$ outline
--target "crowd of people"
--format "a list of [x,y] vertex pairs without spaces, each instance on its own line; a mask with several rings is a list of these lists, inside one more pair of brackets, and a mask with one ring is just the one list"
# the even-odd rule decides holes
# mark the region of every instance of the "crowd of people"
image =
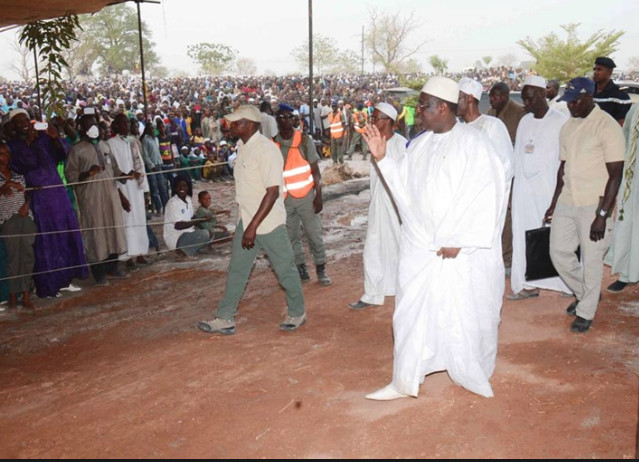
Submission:
[[[394,318],[395,358],[392,383],[366,397],[377,401],[416,396],[426,374],[445,369],[455,382],[482,396],[493,396],[490,382],[497,350],[497,333],[506,277],[510,274],[510,301],[539,296],[540,289],[557,291],[573,299],[566,312],[575,318],[569,329],[580,334],[590,330],[600,298],[604,258],[619,279],[606,289],[614,293],[639,280],[635,223],[639,205],[637,178],[634,173],[639,133],[638,110],[610,79],[616,63],[604,56],[594,62],[592,79],[576,75],[559,95],[559,83],[531,73],[504,68],[489,70],[471,69],[460,75],[429,77],[414,105],[388,97],[384,90],[427,76],[382,74],[297,77],[150,79],[146,96],[136,78],[68,84],[64,112],[46,121],[35,102],[32,88],[14,83],[1,86],[0,109],[4,116],[0,148],[0,250],[5,258],[1,276],[10,308],[32,309],[32,284],[38,297],[56,297],[61,290],[76,290],[72,280],[92,274],[97,285],[108,285],[111,278],[126,278],[160,242],[148,223],[151,216],[163,216],[163,244],[182,258],[191,259],[213,240],[228,236],[228,230],[217,225],[217,217],[230,211],[213,209],[211,194],[200,192],[197,209],[192,202],[194,181],[234,181],[239,210],[225,290],[212,319],[198,323],[202,332],[235,335],[235,318],[257,251],[265,251],[287,298],[288,314],[279,327],[287,332],[300,328],[307,320],[302,284],[311,280],[302,241],[306,237],[319,284],[330,286],[320,216],[323,206],[319,160],[329,157],[337,169],[359,151],[364,159],[371,155],[371,198],[364,255],[364,294],[349,306],[356,311],[383,304],[386,296],[397,296]],[[526,232],[541,226],[550,221],[550,256],[558,275],[540,280],[527,277]],[[483,115],[478,107],[483,92],[488,92],[491,110]],[[523,106],[510,99],[512,89],[521,89]]]

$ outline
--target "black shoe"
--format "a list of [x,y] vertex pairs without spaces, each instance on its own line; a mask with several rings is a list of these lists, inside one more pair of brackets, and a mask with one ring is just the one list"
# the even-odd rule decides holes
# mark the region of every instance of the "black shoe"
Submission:
[[305,264],[298,264],[297,267],[302,283],[309,282],[310,280],[310,275],[307,268]]
[[576,316],[576,308],[579,302],[580,301],[576,300],[570,304],[567,308],[566,310],[566,314],[570,316]]
[[614,293],[617,293],[623,291],[628,284],[628,283],[617,280],[617,281],[613,283],[607,287],[607,291]]
[[112,273],[107,273],[107,278],[110,279],[126,279],[131,277],[131,275],[130,274],[120,270],[117,271]]
[[575,320],[573,322],[570,329],[572,332],[579,333],[584,333],[588,331],[592,323],[592,320],[587,320],[579,316],[577,316]]
[[371,304],[364,302],[361,300],[358,301],[354,303],[349,303],[348,306],[352,309],[356,310],[360,310],[365,308],[369,306],[371,306]]
[[319,283],[324,286],[330,285],[332,282],[331,280],[326,273],[325,268],[325,264],[319,264],[321,265],[316,265],[316,270]]

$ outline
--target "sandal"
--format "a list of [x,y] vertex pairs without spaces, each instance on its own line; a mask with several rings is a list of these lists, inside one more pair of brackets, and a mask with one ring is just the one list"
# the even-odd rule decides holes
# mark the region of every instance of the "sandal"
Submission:
[[536,297],[539,296],[539,290],[523,290],[518,293],[514,294],[510,294],[505,297],[509,300],[519,300]]

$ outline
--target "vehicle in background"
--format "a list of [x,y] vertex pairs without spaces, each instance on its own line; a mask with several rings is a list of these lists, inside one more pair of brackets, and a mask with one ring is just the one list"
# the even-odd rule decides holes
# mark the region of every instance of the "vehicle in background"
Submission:
[[621,80],[613,82],[619,86],[621,90],[625,92],[629,95],[632,102],[635,103],[639,102],[639,82],[628,80]]

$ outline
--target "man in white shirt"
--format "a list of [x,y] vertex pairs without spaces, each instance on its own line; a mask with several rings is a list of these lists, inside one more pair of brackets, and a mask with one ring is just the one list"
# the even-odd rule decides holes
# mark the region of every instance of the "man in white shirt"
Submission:
[[192,203],[192,187],[190,178],[184,172],[180,172],[173,181],[172,188],[172,196],[167,203],[165,208],[163,237],[167,246],[170,250],[177,250],[178,254],[188,257],[192,257],[202,248],[210,242],[210,235],[207,230],[194,228],[198,223],[211,220],[208,218],[198,218],[194,219],[194,211]]
[[513,253],[511,280],[512,294],[506,295],[509,300],[518,300],[539,296],[539,289],[552,290],[570,294],[570,290],[559,276],[529,281],[525,280],[526,264],[526,248],[525,235],[527,230],[536,229],[542,226],[544,214],[551,202],[555,187],[557,172],[560,164],[559,155],[559,136],[561,129],[568,119],[564,114],[549,107],[546,98],[546,80],[539,76],[530,76],[525,80],[522,92],[523,105],[528,114],[521,119],[517,129],[517,136],[515,146],[515,177],[513,186],[512,205]]
[[[389,191],[377,172],[376,160],[372,160],[370,172],[370,200],[366,238],[363,255],[365,277],[364,282],[364,295],[356,302],[348,304],[350,308],[357,310],[373,305],[383,305],[386,296],[394,296],[396,291],[396,285],[400,240],[400,222],[396,206]],[[397,110],[391,105],[387,103],[378,103],[370,119],[387,141],[386,155],[400,163],[405,154],[407,139],[393,131],[393,126],[397,117]]]
[[149,249],[149,241],[146,229],[146,210],[143,186],[138,180],[143,173],[135,170],[133,165],[138,164],[142,170],[143,161],[139,158],[139,163],[134,161],[134,154],[127,138],[130,132],[130,123],[125,113],[118,113],[114,119],[112,126],[117,135],[108,140],[108,144],[121,172],[137,171],[136,178],[127,180],[125,184],[118,183],[118,187],[123,195],[127,198],[130,205],[130,211],[123,210],[127,243],[127,254],[120,258],[125,259],[146,255]]
[[559,82],[556,80],[549,80],[546,84],[546,98],[548,99],[548,103],[549,107],[558,111],[564,114],[568,118],[570,117],[570,113],[568,109],[567,105],[565,101],[559,101],[560,97],[559,92]]
[[266,138],[271,139],[278,133],[277,121],[275,119],[272,115],[272,111],[270,103],[264,100],[260,105],[260,131]]

